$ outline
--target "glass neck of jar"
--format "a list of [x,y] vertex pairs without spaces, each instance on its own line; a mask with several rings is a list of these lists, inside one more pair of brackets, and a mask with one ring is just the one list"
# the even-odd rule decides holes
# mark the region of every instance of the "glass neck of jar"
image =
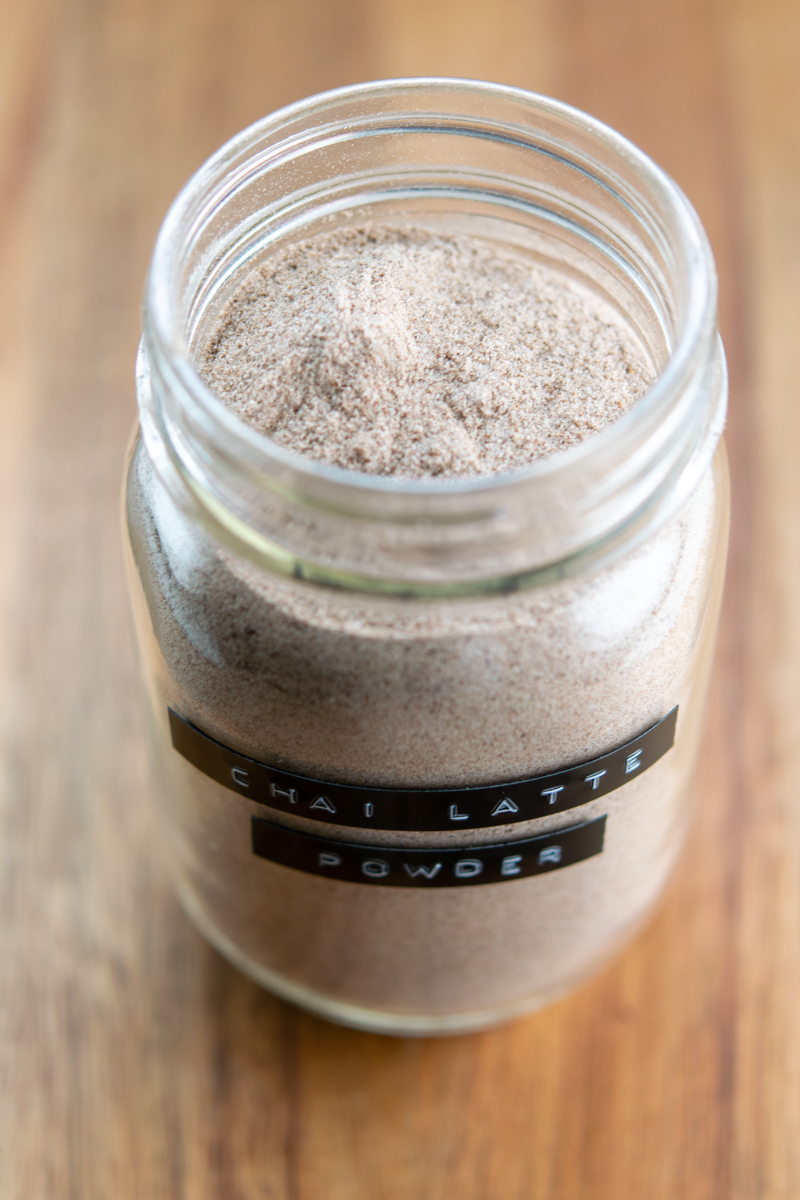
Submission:
[[[141,424],[149,454],[175,501],[222,543],[272,572],[356,591],[400,595],[453,596],[507,591],[570,575],[618,555],[652,533],[681,505],[709,464],[724,424],[726,389],[724,360],[716,329],[714,264],[699,222],[685,198],[653,164],[616,134],[574,110],[523,92],[460,81],[400,81],[331,93],[285,110],[240,135],[202,169],[176,201],[159,238],[148,287],[138,381]],[[473,217],[498,235],[586,277],[649,331],[660,374],[650,391],[613,425],[572,449],[503,477],[409,481],[358,474],[314,462],[276,445],[238,420],[206,388],[192,362],[192,350],[248,264],[324,222],[349,220],[452,220],[469,229]]]

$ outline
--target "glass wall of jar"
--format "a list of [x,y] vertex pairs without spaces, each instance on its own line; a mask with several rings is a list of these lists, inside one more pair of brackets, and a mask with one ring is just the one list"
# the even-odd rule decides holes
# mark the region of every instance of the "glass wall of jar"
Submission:
[[[467,80],[406,80],[343,89],[286,108],[239,135],[204,166],[178,197],[159,236],[148,284],[138,375],[140,429],[133,443],[125,485],[130,577],[156,750],[154,788],[178,887],[187,911],[218,949],[266,987],[334,1020],[384,1031],[434,1033],[481,1027],[543,1004],[594,971],[640,924],[662,889],[683,838],[724,570],[729,497],[721,435],[727,396],[712,257],[697,217],[674,183],[629,143],[590,117],[541,96]],[[648,355],[657,377],[646,395],[606,430],[561,453],[504,476],[408,480],[343,471],[279,447],[236,418],[203,384],[196,355],[244,275],[276,251],[315,232],[376,221],[480,237],[576,279],[615,307]]]

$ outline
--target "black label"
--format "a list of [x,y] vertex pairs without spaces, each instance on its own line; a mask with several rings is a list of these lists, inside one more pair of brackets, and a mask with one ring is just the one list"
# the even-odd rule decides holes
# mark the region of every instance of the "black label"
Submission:
[[608,794],[647,770],[672,747],[678,710],[677,706],[662,720],[629,743],[595,760],[545,776],[503,784],[462,789],[432,790],[366,788],[325,782],[279,770],[247,757],[215,741],[170,709],[169,716],[173,747],[200,771],[232,791],[269,807],[335,825],[405,831],[431,831],[502,825],[525,821],[576,807]]
[[285,828],[258,817],[251,817],[253,852],[261,857],[290,868],[347,882],[393,887],[438,888],[498,883],[560,869],[597,855],[603,850],[606,815],[590,822],[542,836],[486,846],[464,847],[456,849],[404,849],[393,847],[365,846],[316,837]]

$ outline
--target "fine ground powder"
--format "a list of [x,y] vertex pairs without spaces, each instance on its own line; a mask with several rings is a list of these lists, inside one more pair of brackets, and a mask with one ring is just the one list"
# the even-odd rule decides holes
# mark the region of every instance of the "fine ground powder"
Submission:
[[608,425],[640,397],[654,377],[651,366],[621,319],[597,297],[531,260],[475,239],[442,236],[419,229],[373,228],[333,232],[286,249],[250,275],[229,303],[200,361],[209,386],[237,415],[276,442],[321,461],[357,471],[410,478],[443,475],[486,475],[517,469],[573,445]]
[[[177,509],[140,446],[129,479],[130,530],[143,596],[139,622],[149,661],[164,799],[172,813],[179,881],[186,904],[206,932],[265,981],[302,997],[411,1016],[510,1011],[572,984],[627,933],[657,896],[680,844],[715,606],[709,599],[710,561],[715,559],[715,481],[710,471],[678,513],[644,544],[602,570],[528,592],[472,602],[425,604],[344,595],[269,575],[216,544]],[[487,243],[412,230],[376,229],[325,235],[277,255],[243,282],[199,357],[200,371],[231,410],[285,446],[335,465],[400,476],[492,474],[556,452],[605,427],[638,399],[652,375],[638,344],[607,304],[570,281]],[[255,857],[250,850],[249,817],[266,811],[202,776],[170,748],[166,724],[167,704],[222,742],[257,759],[316,778],[373,786],[454,787],[524,778],[589,760],[631,739],[680,704],[676,745],[658,764],[616,792],[577,810],[493,830],[405,834],[333,827],[274,812],[271,819],[329,837],[372,844],[473,845],[535,835],[608,814],[604,853],[552,874],[479,887],[423,891],[348,884],[304,874]]]

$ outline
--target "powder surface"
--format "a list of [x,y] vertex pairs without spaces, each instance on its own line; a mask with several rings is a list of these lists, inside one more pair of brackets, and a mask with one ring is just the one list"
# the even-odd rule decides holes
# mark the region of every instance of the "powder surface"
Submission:
[[278,443],[322,461],[361,472],[408,477],[491,474],[511,470],[570,447],[613,422],[643,394],[654,374],[640,346],[612,308],[597,296],[525,256],[474,238],[444,236],[429,231],[376,226],[321,235],[280,252],[249,275],[229,302],[198,363],[210,387],[238,416]]

